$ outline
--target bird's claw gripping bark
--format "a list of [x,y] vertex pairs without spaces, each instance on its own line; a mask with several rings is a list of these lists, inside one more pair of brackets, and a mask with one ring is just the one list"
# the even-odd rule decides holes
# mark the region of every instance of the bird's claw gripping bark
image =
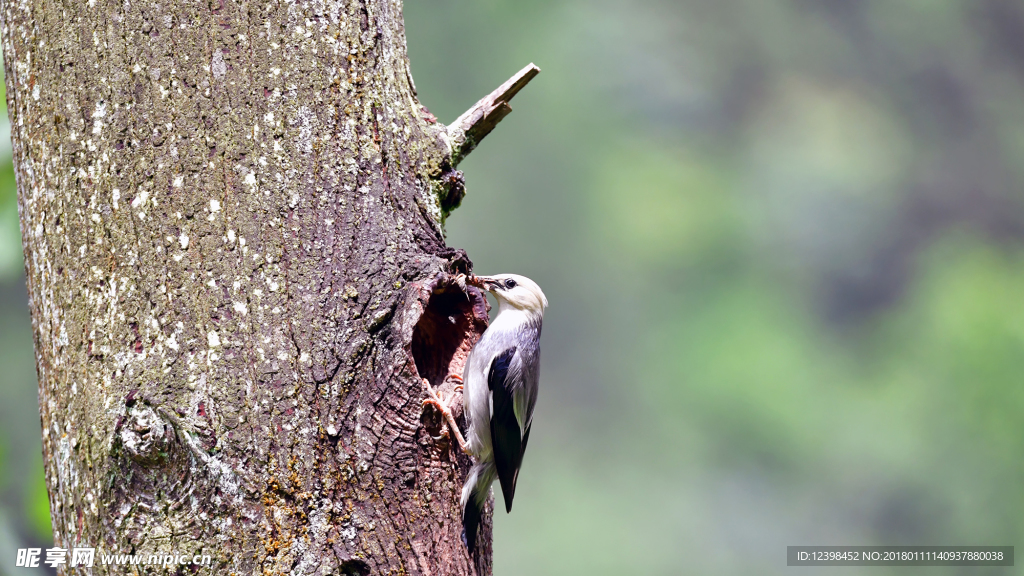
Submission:
[[459,383],[454,387],[453,392],[459,392],[464,389],[463,380],[462,376],[455,374],[449,374],[446,380],[451,380]]
[[[427,389],[429,397],[423,401],[423,406],[429,405],[435,407],[444,417],[461,450],[465,453],[469,454],[468,446],[460,431],[449,406],[449,404],[452,398],[444,399],[437,393],[426,378],[422,379]],[[452,374],[450,377],[460,382],[462,381],[461,377]],[[458,385],[455,389],[454,393],[462,389],[462,385]],[[434,437],[435,441],[441,438]]]

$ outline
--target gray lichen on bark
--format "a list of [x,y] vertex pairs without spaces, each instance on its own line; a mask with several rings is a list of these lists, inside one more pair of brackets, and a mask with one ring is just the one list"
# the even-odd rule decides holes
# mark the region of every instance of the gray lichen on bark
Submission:
[[95,546],[107,553],[208,553],[214,558],[214,573],[375,574],[466,574],[490,571],[490,531],[475,568],[462,543],[458,497],[469,460],[449,449],[438,414],[423,410],[423,376],[445,391],[487,322],[486,300],[473,288],[466,295],[452,283],[452,274],[470,271],[465,253],[445,247],[442,221],[464,193],[446,130],[420,105],[411,82],[399,0],[229,1],[87,0],[3,0],[3,44],[29,293],[35,335],[45,462],[57,545]]

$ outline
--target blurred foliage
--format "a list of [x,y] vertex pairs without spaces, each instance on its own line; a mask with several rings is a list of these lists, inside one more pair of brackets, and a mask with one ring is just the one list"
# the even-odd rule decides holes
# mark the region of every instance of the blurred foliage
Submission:
[[11,160],[10,127],[6,117],[6,106],[2,106],[2,112],[3,118],[0,122],[0,282],[11,282],[16,280],[23,270],[23,266],[14,172]]
[[28,471],[29,481],[26,493],[23,511],[29,527],[38,538],[45,539],[52,536],[50,509],[47,488],[41,456]]
[[406,2],[410,56],[421,99],[443,121],[449,121],[529,60],[544,72],[512,102],[515,111],[464,164],[469,194],[448,222],[450,244],[467,248],[480,273],[516,271],[537,279],[551,300],[544,336],[543,392],[513,514],[496,516],[496,574],[782,573],[786,544],[1013,543],[1024,533],[1024,506],[1018,489],[1024,440],[1024,319],[1014,301],[1024,274],[1024,88],[1024,7],[996,1],[909,2],[800,0],[767,3],[750,0],[535,2]]
[[[537,279],[551,301],[545,327],[542,395],[512,514],[496,514],[496,574],[782,574],[786,544],[1012,544],[1024,536],[1024,418],[1024,309],[1017,305],[1024,279],[1024,6],[995,0],[779,0],[512,1],[407,0],[405,10],[410,56],[422,103],[448,122],[531,60],[544,72],[513,101],[514,113],[464,162],[469,195],[448,221],[450,244],[468,249],[479,273],[519,272]],[[48,522],[40,467],[30,331],[25,306],[10,167],[0,170],[0,363],[11,368],[0,375],[0,437],[8,440],[11,468],[2,494],[26,533]],[[933,568],[872,569],[841,569],[843,574],[957,573]]]

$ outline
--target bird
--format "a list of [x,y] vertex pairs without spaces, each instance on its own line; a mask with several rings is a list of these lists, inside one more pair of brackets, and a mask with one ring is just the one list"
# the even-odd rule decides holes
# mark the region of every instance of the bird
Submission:
[[461,378],[464,406],[467,411],[467,439],[463,438],[446,402],[428,386],[429,398],[423,403],[433,405],[441,411],[460,446],[474,461],[461,493],[464,539],[471,554],[475,553],[477,533],[492,483],[497,477],[502,490],[506,512],[511,511],[518,475],[530,434],[539,385],[540,339],[544,311],[549,304],[541,288],[529,278],[514,274],[501,274],[493,276],[468,276],[465,283],[490,292],[498,302],[499,312],[468,355]]

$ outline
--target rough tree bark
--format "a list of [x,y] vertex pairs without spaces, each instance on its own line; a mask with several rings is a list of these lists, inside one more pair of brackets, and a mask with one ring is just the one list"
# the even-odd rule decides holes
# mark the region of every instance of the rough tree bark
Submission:
[[[487,322],[486,301],[474,288],[463,294],[452,278],[472,266],[464,252],[446,248],[441,226],[465,192],[456,165],[508,111],[507,102],[537,71],[529,66],[450,126],[442,126],[417,100],[407,60],[400,0],[199,1],[113,0],[3,0],[3,47],[30,302],[35,334],[44,453],[56,544],[63,547],[96,546],[98,553],[211,554],[215,573],[374,574],[466,574],[491,572],[489,523],[477,567],[462,544],[458,496],[469,462],[450,447],[439,415],[422,408],[424,376],[444,392]],[[124,572],[97,564],[92,573]]]

